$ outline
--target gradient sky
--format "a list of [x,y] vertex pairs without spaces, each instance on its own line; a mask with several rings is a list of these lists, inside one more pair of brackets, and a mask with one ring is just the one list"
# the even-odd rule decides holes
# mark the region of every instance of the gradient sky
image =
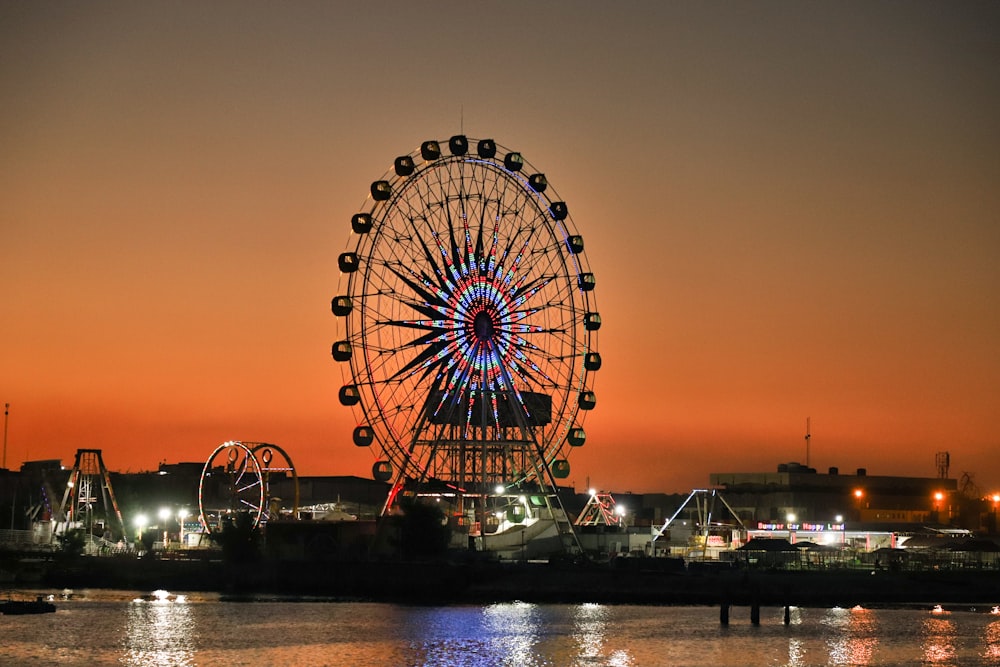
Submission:
[[354,415],[336,401],[342,370],[328,355],[338,327],[328,305],[338,289],[337,255],[347,248],[350,216],[363,205],[369,184],[422,142],[464,132],[521,151],[568,203],[598,281],[603,368],[597,375],[598,408],[587,417],[588,444],[573,453],[571,482],[612,490],[683,492],[706,484],[712,471],[773,471],[779,462],[805,461],[805,419],[812,419],[811,466],[934,477],[936,451],[950,451],[953,478],[969,471],[984,492],[1000,487],[1000,8],[997,2],[269,3],[200,3],[5,2],[0,5],[0,399],[10,403],[7,466],[54,457],[69,465],[77,448],[100,448],[112,470],[151,470],[161,462],[204,461],[218,444],[234,439],[277,443],[290,454],[300,475],[369,475],[373,454],[350,443]]

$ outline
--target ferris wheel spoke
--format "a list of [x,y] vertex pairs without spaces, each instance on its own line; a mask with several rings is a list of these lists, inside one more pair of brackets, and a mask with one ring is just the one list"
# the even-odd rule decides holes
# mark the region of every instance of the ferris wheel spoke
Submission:
[[388,266],[388,270],[398,277],[399,280],[409,287],[412,292],[424,298],[429,302],[438,302],[441,296],[430,289],[427,285],[430,281],[426,279],[418,281],[398,270],[392,266]]
[[261,483],[260,479],[255,479],[250,483],[240,487],[237,487],[236,490],[237,494],[243,493],[251,489],[260,485]]
[[420,352],[404,365],[390,377],[395,378],[405,375],[408,373],[414,373],[422,370],[425,378],[435,365],[441,363],[447,349],[443,346],[429,346]]

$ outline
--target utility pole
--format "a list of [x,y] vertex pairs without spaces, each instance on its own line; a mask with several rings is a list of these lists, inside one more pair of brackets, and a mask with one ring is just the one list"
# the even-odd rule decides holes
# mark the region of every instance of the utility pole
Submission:
[[2,465],[1,467],[6,470],[7,440],[7,429],[9,409],[9,403],[5,403],[4,422],[3,458]]

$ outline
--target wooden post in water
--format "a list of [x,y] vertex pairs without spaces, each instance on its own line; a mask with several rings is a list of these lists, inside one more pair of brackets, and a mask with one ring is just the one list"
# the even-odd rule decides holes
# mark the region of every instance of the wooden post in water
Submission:
[[758,599],[754,598],[751,605],[751,621],[752,625],[757,626],[760,624],[760,604]]
[[729,620],[730,604],[728,600],[723,600],[720,607],[720,625],[725,626],[729,626]]
[[786,604],[784,608],[784,614],[783,621],[786,626],[790,624],[790,605]]

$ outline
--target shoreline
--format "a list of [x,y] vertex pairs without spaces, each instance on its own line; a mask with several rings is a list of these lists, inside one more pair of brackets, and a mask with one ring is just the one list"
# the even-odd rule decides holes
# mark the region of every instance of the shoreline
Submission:
[[264,560],[230,564],[219,560],[151,559],[85,556],[68,561],[32,561],[33,575],[19,580],[16,575],[3,588],[158,590],[212,592],[232,598],[263,596],[304,597],[415,604],[487,604],[497,602],[637,604],[642,605],[700,605],[830,607],[894,607],[960,605],[990,608],[1000,604],[1000,572],[992,570],[954,570],[899,572],[856,570],[667,569],[653,559],[636,559],[626,567],[611,564],[462,562],[338,561],[294,561]]

